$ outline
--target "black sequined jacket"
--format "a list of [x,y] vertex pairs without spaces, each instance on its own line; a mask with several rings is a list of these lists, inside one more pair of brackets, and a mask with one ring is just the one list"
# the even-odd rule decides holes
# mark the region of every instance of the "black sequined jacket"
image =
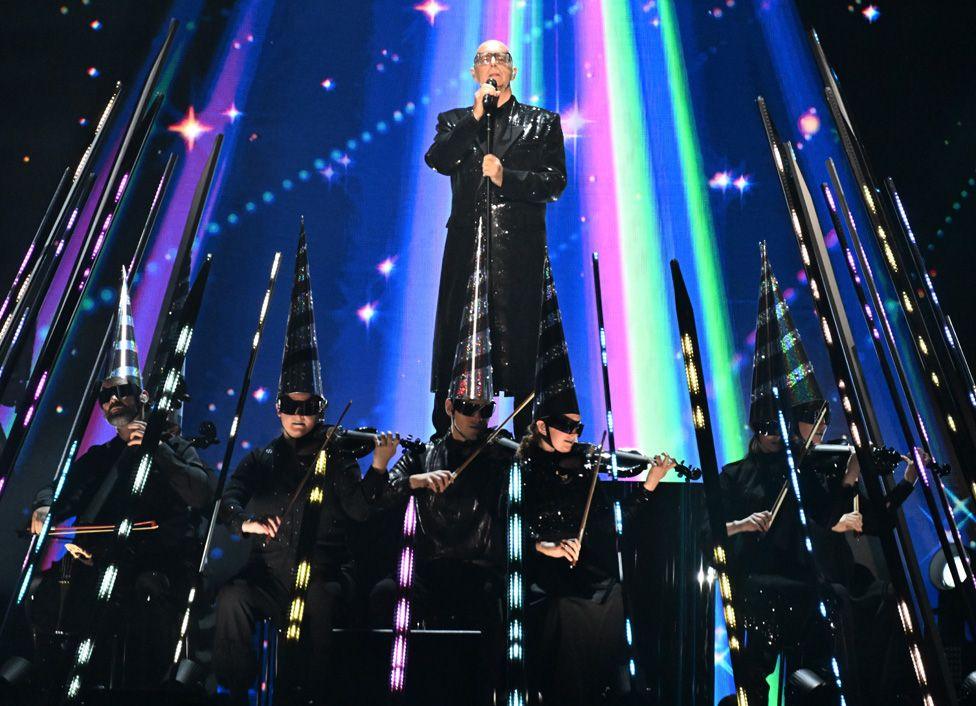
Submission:
[[[535,345],[523,345],[538,336],[544,258],[546,247],[546,204],[557,199],[567,185],[563,136],[558,114],[518,102],[513,96],[500,110],[493,151],[504,167],[502,187],[493,189],[491,260],[492,355],[496,389],[517,393],[532,390],[535,360]],[[485,210],[482,164],[486,146],[483,141],[484,118],[478,122],[469,107],[446,111],[438,116],[436,136],[424,159],[430,167],[452,179],[452,207],[442,264],[433,349],[431,391],[448,388],[467,286],[472,267],[477,220]]]
[[382,503],[386,505],[398,505],[411,493],[415,498],[418,526],[416,543],[418,560],[422,562],[443,559],[474,561],[502,570],[504,566],[506,541],[504,515],[508,477],[512,461],[512,453],[496,445],[490,446],[471,463],[443,493],[438,494],[428,490],[410,490],[409,476],[433,471],[457,469],[481,442],[458,442],[449,433],[418,453],[408,454],[390,469]]
[[[537,541],[557,541],[577,537],[594,470],[588,459],[595,458],[596,447],[588,444],[577,444],[569,454],[548,453],[533,445],[524,454],[525,468],[523,472],[523,514],[527,531],[524,551],[526,578],[533,589],[549,595],[589,597],[618,578],[613,507],[601,484],[597,484],[582,543],[579,561],[574,569],[566,559],[545,556],[534,548]],[[640,483],[633,483],[634,489],[621,504],[621,520],[625,523],[641,504],[649,500],[650,494]]]

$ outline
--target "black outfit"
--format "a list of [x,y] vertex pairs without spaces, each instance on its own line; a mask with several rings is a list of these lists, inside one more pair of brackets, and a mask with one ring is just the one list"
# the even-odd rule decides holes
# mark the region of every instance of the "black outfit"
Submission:
[[[310,583],[307,589],[301,637],[307,664],[282,664],[279,690],[286,697],[303,692],[306,700],[318,699],[328,682],[331,633],[340,604],[348,603],[352,595],[352,564],[347,535],[350,523],[365,520],[371,496],[376,494],[383,483],[381,474],[372,470],[363,478],[355,457],[344,451],[329,451],[323,501],[312,554]],[[280,627],[291,598],[296,564],[296,548],[310,488],[308,484],[288,516],[282,518],[277,538],[254,537],[245,569],[221,589],[218,596],[215,665],[218,681],[235,693],[246,692],[258,673],[252,638],[256,621],[267,617]],[[298,441],[282,435],[262,449],[253,450],[238,466],[222,497],[221,518],[233,533],[240,534],[243,521],[282,515],[292,495],[314,462],[328,428],[321,424]]]
[[[114,592],[113,624],[120,627],[116,634],[127,648],[123,684],[144,687],[160,684],[170,668],[189,585],[199,557],[198,531],[201,525],[200,511],[210,502],[210,474],[189,442],[177,435],[160,441],[149,478],[131,516],[137,521],[154,520],[160,525],[156,531],[133,532],[118,563],[120,567],[119,581]],[[65,639],[87,630],[97,583],[111,539],[103,535],[82,535],[70,540],[94,554],[91,567],[66,555],[33,584],[28,609],[42,661],[64,659],[58,655]],[[129,501],[133,466],[139,457],[140,447],[130,447],[117,435],[109,442],[93,446],[73,463],[61,494],[52,507],[52,523],[59,524],[75,516],[75,524],[117,524],[123,517]],[[54,486],[46,486],[37,493],[31,509],[52,505]]]
[[[855,660],[853,609],[849,590],[820,561],[843,536],[830,530],[843,512],[844,498],[832,492],[815,457],[809,457],[799,475],[808,528],[818,560],[815,567],[809,561],[793,492],[788,492],[772,527],[765,535],[754,532],[739,533],[729,539],[735,567],[743,584],[741,606],[747,633],[744,654],[749,673],[744,678],[751,697],[763,702],[768,692],[765,678],[773,669],[780,651],[791,655],[790,672],[804,665],[830,675],[830,657],[837,657],[850,697],[858,692],[857,680],[848,668]],[[751,449],[745,458],[725,466],[719,478],[726,521],[740,520],[754,513],[771,510],[788,474],[785,452],[765,454]],[[838,630],[831,636],[819,612],[820,598],[826,599]]]
[[[527,652],[530,678],[543,693],[545,703],[592,705],[598,703],[624,656],[625,643],[622,589],[618,577],[612,506],[598,483],[592,503],[578,561],[574,569],[566,559],[548,557],[535,550],[536,541],[558,541],[577,537],[594,470],[586,465],[587,456],[595,451],[595,447],[579,444],[568,454],[546,452],[534,445],[526,451],[523,478],[523,512],[528,530],[524,550],[528,616]],[[625,519],[651,495],[642,485],[621,504]]]
[[[448,433],[419,453],[407,455],[390,470],[381,505],[402,508],[407,497],[414,495],[417,515],[416,558],[412,600],[412,608],[420,623],[428,627],[479,628],[482,632],[479,698],[486,700],[496,684],[504,645],[501,604],[504,586],[506,541],[504,511],[511,453],[495,445],[490,446],[471,463],[443,493],[437,494],[429,490],[410,490],[409,476],[439,470],[455,470],[480,445],[480,441],[460,443]],[[376,585],[370,595],[371,622],[379,627],[391,625],[398,585],[391,576]]]
[[[492,187],[492,226],[490,284],[492,359],[495,387],[520,400],[532,391],[536,348],[523,344],[538,337],[543,268],[546,249],[546,204],[557,199],[566,185],[565,155],[559,115],[543,109],[519,103],[513,96],[497,110],[493,153],[501,160],[504,171],[502,187]],[[482,163],[486,150],[484,134],[486,119],[476,120],[471,108],[459,108],[439,114],[436,135],[424,161],[439,173],[452,177],[452,207],[442,264],[433,346],[431,389],[435,394],[433,421],[439,434],[447,432],[450,423],[442,407],[448,392],[474,252],[475,237],[478,220],[485,210]]]

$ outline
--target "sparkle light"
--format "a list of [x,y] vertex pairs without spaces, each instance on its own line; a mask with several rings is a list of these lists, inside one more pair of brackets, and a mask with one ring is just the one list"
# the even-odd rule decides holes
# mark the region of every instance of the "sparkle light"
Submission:
[[861,12],[862,16],[870,23],[876,22],[880,16],[880,11],[878,7],[872,4],[864,8]]
[[376,307],[377,302],[370,302],[359,308],[356,313],[360,320],[368,326],[377,312]]
[[335,174],[335,171],[331,165],[327,165],[324,169],[319,170],[319,173],[323,175],[327,180],[331,182]]
[[335,83],[332,78],[326,77],[321,83],[322,88],[328,91],[333,91],[335,87]]
[[86,72],[88,76],[94,78],[100,76],[100,71],[95,67],[93,66],[88,68]]
[[716,172],[709,180],[708,184],[710,188],[720,190],[724,192],[732,182],[732,178],[730,173],[725,171]]
[[586,124],[592,122],[584,117],[577,106],[575,105],[561,115],[561,121],[564,132],[564,138],[569,139],[578,139],[582,130]]
[[385,277],[389,277],[394,268],[396,257],[392,256],[386,258],[377,265],[376,269]]
[[414,9],[421,12],[427,16],[429,22],[433,27],[436,16],[440,13],[449,9],[449,6],[442,4],[436,0],[425,0],[425,2],[414,6]]
[[233,101],[228,108],[221,114],[228,118],[233,125],[238,118],[244,114],[244,113],[238,110],[235,103]]
[[741,193],[748,189],[751,184],[748,178],[748,175],[739,175],[733,182],[733,184],[739,191]]
[[184,119],[180,122],[169,126],[168,130],[172,132],[177,132],[182,136],[187,145],[188,150],[192,151],[196,140],[203,134],[213,130],[213,127],[198,120],[195,114],[194,108],[191,104]]
[[798,127],[805,140],[810,140],[813,136],[819,132],[821,125],[821,121],[815,108],[811,107],[800,116],[797,122]]
[[253,399],[257,401],[262,403],[266,401],[268,397],[268,390],[263,386],[256,389],[252,394]]
[[99,31],[102,27],[103,26],[101,22],[99,20],[95,19],[89,24],[90,28],[95,31]]

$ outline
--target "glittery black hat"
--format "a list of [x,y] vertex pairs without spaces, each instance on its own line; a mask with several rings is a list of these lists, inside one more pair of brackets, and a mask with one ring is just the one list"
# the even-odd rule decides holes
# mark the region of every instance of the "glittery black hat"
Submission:
[[791,408],[794,420],[813,422],[823,406],[824,398],[818,384],[811,364],[767,258],[765,243],[760,243],[761,273],[749,424],[756,433],[778,434],[778,423],[772,389],[774,385],[778,387],[781,399]]
[[137,386],[139,390],[143,389],[133,322],[126,270],[123,267],[113,346],[107,362],[107,367],[104,379],[120,379]]
[[547,254],[544,263],[542,301],[535,376],[535,397],[533,401],[533,419],[543,419],[556,414],[579,414],[580,412],[556,290],[550,262]]
[[278,391],[279,396],[297,392],[310,393],[324,400],[323,388],[315,323],[304,221],[302,217],[296,257],[294,282],[292,291]]
[[449,398],[485,402],[491,401],[494,396],[494,387],[491,357],[491,343],[488,280],[489,269],[487,239],[480,220],[476,236],[472,269],[467,288],[467,302],[462,316],[459,339],[456,350],[449,393]]

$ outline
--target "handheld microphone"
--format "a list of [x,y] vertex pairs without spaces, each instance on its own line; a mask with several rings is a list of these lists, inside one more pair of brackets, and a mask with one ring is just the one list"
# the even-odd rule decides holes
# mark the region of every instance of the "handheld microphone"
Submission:
[[[485,95],[483,98],[483,104],[486,114],[494,116],[493,115],[498,103],[498,95]],[[497,90],[497,81],[493,78],[489,78],[486,83],[487,83]]]

